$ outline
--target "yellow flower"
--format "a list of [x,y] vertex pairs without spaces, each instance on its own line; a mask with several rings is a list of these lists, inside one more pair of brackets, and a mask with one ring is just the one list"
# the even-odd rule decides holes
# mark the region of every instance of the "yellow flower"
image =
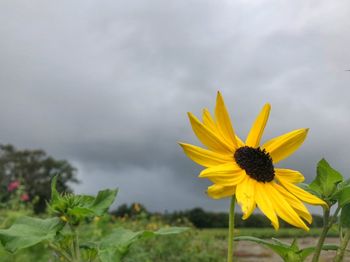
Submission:
[[200,173],[199,177],[209,179],[214,185],[208,187],[208,195],[213,198],[218,199],[235,195],[237,201],[243,211],[243,219],[247,219],[257,206],[270,220],[275,229],[279,229],[279,217],[294,226],[308,230],[304,220],[311,224],[313,218],[302,202],[314,205],[321,205],[328,206],[325,202],[295,185],[305,180],[300,172],[294,170],[277,168],[273,166],[296,151],[303,142],[309,129],[298,129],[273,139],[260,146],[260,141],[269,116],[270,105],[266,104],[253,124],[245,143],[236,135],[222,97],[218,91],[214,118],[207,109],[203,109],[203,119],[201,123],[193,114],[188,113],[192,129],[200,141],[207,147],[206,149],[185,143],[180,143],[187,156],[195,162],[207,168]]
[[63,222],[68,222],[68,218],[66,216],[62,215],[61,217],[60,215],[61,220],[65,221]]
[[138,214],[141,210],[141,208],[139,203],[135,203],[133,204],[133,208]]

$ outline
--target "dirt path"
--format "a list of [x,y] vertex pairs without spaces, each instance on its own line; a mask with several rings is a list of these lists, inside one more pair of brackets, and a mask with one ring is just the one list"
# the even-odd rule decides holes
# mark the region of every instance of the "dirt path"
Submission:
[[[264,262],[283,262],[283,260],[271,250],[264,247],[251,242],[245,241],[240,241],[235,248],[236,252],[235,252],[239,262],[257,262],[255,261]],[[305,238],[299,239],[298,243],[300,247],[316,246],[317,238],[309,238]],[[320,262],[331,262],[335,255],[335,251],[322,251],[321,255]],[[338,244],[338,238],[328,238],[326,243],[333,244]],[[280,239],[284,242],[292,243],[293,239]],[[350,262],[350,254],[344,260],[344,262]],[[312,255],[309,256],[307,261],[311,261]]]

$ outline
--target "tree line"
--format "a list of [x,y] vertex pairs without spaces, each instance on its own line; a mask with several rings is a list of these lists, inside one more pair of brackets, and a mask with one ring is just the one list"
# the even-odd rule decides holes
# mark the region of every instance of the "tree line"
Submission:
[[[207,211],[199,207],[187,210],[161,213],[155,212],[149,212],[142,204],[136,203],[129,204],[131,205],[124,204],[120,206],[115,210],[111,211],[111,214],[120,217],[127,217],[131,219],[137,219],[141,215],[144,217],[158,216],[165,222],[169,224],[175,224],[179,221],[187,221],[197,228],[228,228],[228,213],[224,212],[219,212]],[[248,219],[244,220],[242,218],[242,214],[235,214],[235,228],[262,228],[271,227],[271,222],[266,217],[261,214],[252,214]],[[311,227],[322,227],[323,223],[323,217],[318,215],[313,215],[313,222]],[[280,227],[293,227],[281,220],[280,221]]]

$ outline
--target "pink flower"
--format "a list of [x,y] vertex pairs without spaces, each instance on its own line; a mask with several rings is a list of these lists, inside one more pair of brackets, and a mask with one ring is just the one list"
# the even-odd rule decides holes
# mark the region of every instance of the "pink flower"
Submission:
[[12,182],[8,185],[8,192],[12,192],[17,189],[20,185],[20,182],[17,180],[16,180]]
[[25,193],[21,195],[20,198],[21,200],[25,202],[28,201],[30,200],[28,199],[30,199],[28,194],[26,193]]

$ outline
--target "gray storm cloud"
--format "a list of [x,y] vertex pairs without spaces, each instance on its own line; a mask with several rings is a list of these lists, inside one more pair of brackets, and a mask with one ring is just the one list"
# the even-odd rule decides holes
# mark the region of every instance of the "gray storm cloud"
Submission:
[[349,3],[345,1],[332,2],[324,1],[235,1],[174,1],[62,1],[58,3],[40,1],[30,2],[9,0],[0,2],[0,91],[1,142],[27,148],[41,148],[58,158],[65,158],[77,166],[82,184],[75,186],[76,192],[93,193],[104,187],[116,186],[120,188],[119,203],[140,201],[153,210],[171,210],[201,206],[208,209],[221,210],[226,208],[227,202],[207,199],[204,192],[209,183],[196,177],[200,168],[185,157],[176,142],[181,141],[198,144],[189,126],[186,111],[199,115],[203,107],[213,108],[217,89],[222,91],[238,134],[244,138],[261,107],[268,101],[273,105],[264,140],[300,127],[310,127],[309,137],[299,151],[280,165],[303,171],[308,181],[314,176],[316,163],[322,156],[349,178],[348,155],[350,123],[349,89],[350,73],[345,70],[350,68]]

